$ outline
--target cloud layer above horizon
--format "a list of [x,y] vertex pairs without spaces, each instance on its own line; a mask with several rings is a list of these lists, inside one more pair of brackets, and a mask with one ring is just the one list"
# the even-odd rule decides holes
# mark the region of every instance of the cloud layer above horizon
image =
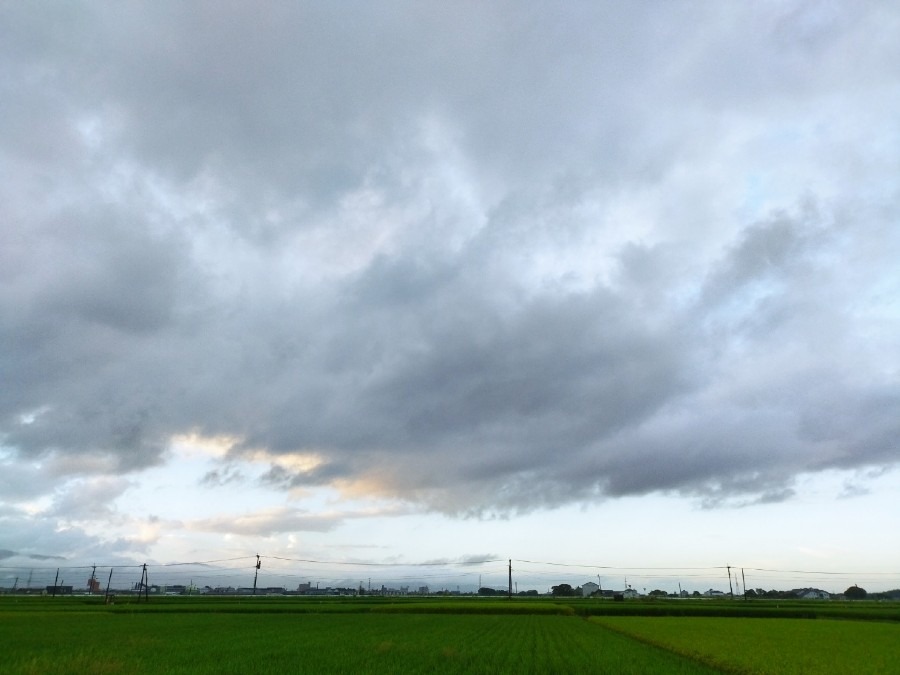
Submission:
[[258,480],[275,491],[331,486],[350,494],[376,494],[448,513],[515,512],[619,496],[666,492],[698,497],[709,505],[787,499],[795,475],[832,469],[879,469],[900,461],[900,41],[900,8],[890,2],[816,3],[798,1],[749,3],[180,3],[7,3],[0,10],[0,449],[7,504],[48,496],[72,476],[98,479],[78,503],[102,505],[127,490],[129,474],[167,461],[174,439],[189,436],[222,446],[221,469],[203,479],[207,489],[244,479],[228,462],[256,457],[267,468]]

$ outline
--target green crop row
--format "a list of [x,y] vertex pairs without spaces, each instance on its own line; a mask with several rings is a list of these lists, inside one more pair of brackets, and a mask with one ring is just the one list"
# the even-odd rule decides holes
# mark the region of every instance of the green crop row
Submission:
[[211,613],[392,613],[507,614],[554,614],[588,616],[685,616],[771,618],[836,618],[887,621],[900,621],[900,602],[751,601],[666,600],[613,602],[604,600],[539,598],[535,599],[515,598],[511,600],[492,598],[404,598],[344,597],[324,598],[264,596],[252,597],[182,596],[153,597],[147,602],[134,596],[119,597],[114,605],[105,605],[102,596],[34,597],[0,596],[0,611],[91,612]]
[[694,660],[728,672],[790,675],[796,673],[853,673],[857,675],[900,672],[900,625],[892,623],[833,620],[713,618],[709,617],[607,617],[592,617],[590,621],[653,646],[660,647]]
[[589,602],[573,603],[573,612],[583,616],[676,616],[754,618],[802,618],[806,619],[829,618],[886,621],[900,621],[900,602],[834,602],[772,601],[768,600],[748,602],[736,601],[725,602],[664,600],[655,602],[627,602],[623,603],[603,602]]

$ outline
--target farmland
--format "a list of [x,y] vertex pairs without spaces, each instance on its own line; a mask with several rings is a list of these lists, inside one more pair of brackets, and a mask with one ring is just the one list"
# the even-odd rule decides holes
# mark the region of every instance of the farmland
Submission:
[[815,621],[799,619],[725,619],[706,617],[677,618],[637,617],[592,617],[595,622],[630,636],[731,672],[774,673],[818,673],[841,672],[868,673],[896,673],[900,662],[900,627],[896,624],[840,620]]
[[[0,673],[235,673],[239,672],[496,673],[693,673],[894,672],[900,656],[900,607],[885,603],[819,603],[811,608],[802,603],[741,607],[742,603],[607,603],[548,600],[406,599],[162,598],[143,604],[130,597],[108,607],[95,597],[16,598],[0,596]],[[781,616],[758,619],[761,608]],[[816,611],[830,618],[809,619]]]

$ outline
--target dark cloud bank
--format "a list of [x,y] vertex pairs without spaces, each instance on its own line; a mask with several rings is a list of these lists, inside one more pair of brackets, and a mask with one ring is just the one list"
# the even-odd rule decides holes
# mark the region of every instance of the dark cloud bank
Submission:
[[897,345],[900,286],[900,138],[890,112],[900,103],[896,7],[873,1],[845,11],[788,3],[745,10],[706,3],[470,6],[270,4],[164,3],[145,4],[35,3],[6,5],[0,12],[0,174],[0,438],[9,463],[71,456],[84,472],[126,473],[160,462],[172,435],[190,433],[239,439],[232,452],[315,453],[324,461],[300,474],[275,467],[264,478],[276,488],[363,481],[388,493],[451,512],[528,509],[574,501],[661,491],[698,495],[708,502],[785,499],[799,472],[891,465],[900,460],[900,394]]

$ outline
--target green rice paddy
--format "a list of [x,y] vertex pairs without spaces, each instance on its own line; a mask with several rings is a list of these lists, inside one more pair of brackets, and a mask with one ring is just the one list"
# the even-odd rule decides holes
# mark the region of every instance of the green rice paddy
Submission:
[[813,673],[900,673],[900,625],[893,623],[863,622],[851,620],[765,619],[690,617],[629,617],[591,617],[592,621],[628,636],[730,673],[790,674]]
[[[874,607],[891,621],[740,617],[738,603],[722,604],[721,616],[625,616],[642,608],[658,613],[659,605],[634,603],[420,599],[161,598],[138,604],[131,598],[108,607],[96,598],[0,598],[0,673],[656,673],[900,673],[900,616],[897,605]],[[698,603],[691,605],[708,612],[713,605]],[[673,603],[673,609],[684,613],[686,604]],[[851,613],[864,606],[847,607]]]

